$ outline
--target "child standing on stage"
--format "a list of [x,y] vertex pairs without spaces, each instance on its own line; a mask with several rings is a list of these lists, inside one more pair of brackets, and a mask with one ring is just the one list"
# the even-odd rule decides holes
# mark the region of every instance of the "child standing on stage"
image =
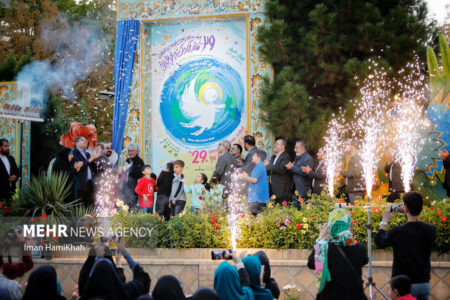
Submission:
[[139,195],[139,207],[146,212],[151,213],[153,212],[154,194],[156,190],[156,181],[152,177],[152,169],[150,165],[144,165],[142,172],[145,176],[139,179],[138,183],[135,189],[136,194]]
[[202,207],[202,206],[206,205],[205,198],[206,190],[210,188],[207,182],[207,176],[203,173],[199,173],[196,177],[194,181],[194,184],[187,186],[189,185],[184,185],[184,190],[186,194],[191,193],[191,213],[198,212]]
[[220,183],[221,181],[221,177],[219,174],[215,174],[211,179],[210,184],[210,188],[207,194],[210,201],[209,201],[212,207],[222,207],[223,203],[223,194],[224,186]]

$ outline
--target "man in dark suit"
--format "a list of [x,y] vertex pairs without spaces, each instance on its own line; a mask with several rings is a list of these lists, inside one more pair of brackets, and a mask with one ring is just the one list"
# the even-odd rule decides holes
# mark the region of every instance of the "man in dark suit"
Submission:
[[246,173],[250,175],[255,165],[252,161],[253,155],[253,154],[257,152],[258,148],[255,146],[256,144],[255,138],[251,135],[248,135],[244,137],[244,147],[247,152],[246,156],[245,157],[243,165],[241,166],[241,170],[246,172]]
[[400,163],[396,161],[391,153],[387,153],[388,161],[385,166],[385,172],[389,179],[389,190],[390,194],[387,198],[387,202],[393,202],[398,199],[400,199],[400,195],[405,192],[405,189],[403,183],[401,174],[402,170]]
[[443,185],[447,192],[447,197],[450,197],[450,156],[448,150],[442,150],[444,151],[439,151],[439,155],[442,157],[445,170],[446,174],[445,175],[445,180]]
[[78,136],[74,141],[74,148],[72,152],[73,156],[71,163],[73,167],[76,171],[77,187],[77,191],[76,198],[81,199],[82,203],[86,206],[90,206],[94,204],[93,191],[93,186],[92,181],[94,176],[95,168],[94,160],[100,157],[101,152],[99,150],[95,150],[92,155],[92,156],[86,151],[88,147],[88,140],[82,136]]
[[[314,163],[313,159],[307,151],[307,145],[305,141],[297,141],[294,150],[296,154],[296,157],[293,163],[291,162],[285,167],[293,173],[293,179],[295,186],[295,188],[301,198],[306,199],[311,186],[312,180],[302,169],[301,167],[308,166],[313,169]],[[298,201],[295,201],[294,204],[297,208],[300,208]]]
[[237,166],[236,161],[232,154],[229,152],[231,148],[231,144],[228,140],[224,140],[219,143],[218,152],[219,156],[216,164],[216,168],[213,174],[213,176],[217,174],[221,176],[221,184],[224,185],[224,198],[227,197],[232,188],[232,181],[231,176],[234,169]]
[[266,161],[264,163],[266,167],[268,175],[270,176],[269,179],[271,194],[275,196],[276,203],[280,204],[284,201],[291,202],[292,200],[292,176],[290,171],[285,167],[291,160],[290,155],[285,151],[287,143],[284,139],[278,139],[275,143],[273,149],[275,154],[271,157],[270,162]]
[[11,199],[15,192],[16,187],[16,183],[19,177],[19,170],[16,163],[14,158],[9,154],[9,142],[5,139],[0,139],[0,200],[5,201],[9,206]]
[[325,162],[326,156],[325,149],[323,148],[319,148],[317,155],[318,160],[319,158],[319,163],[315,170],[308,166],[301,167],[302,171],[304,171],[311,179],[312,177],[312,183],[313,193],[317,195],[321,194],[326,183],[327,172],[326,161]]

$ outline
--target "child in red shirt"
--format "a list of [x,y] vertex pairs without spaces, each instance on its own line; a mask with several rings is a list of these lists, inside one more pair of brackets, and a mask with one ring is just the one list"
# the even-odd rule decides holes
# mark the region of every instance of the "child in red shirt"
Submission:
[[156,191],[156,181],[152,177],[152,169],[150,165],[144,165],[144,167],[142,168],[144,176],[139,180],[137,185],[135,189],[136,194],[139,195],[139,207],[146,212],[151,213],[153,212],[154,194]]

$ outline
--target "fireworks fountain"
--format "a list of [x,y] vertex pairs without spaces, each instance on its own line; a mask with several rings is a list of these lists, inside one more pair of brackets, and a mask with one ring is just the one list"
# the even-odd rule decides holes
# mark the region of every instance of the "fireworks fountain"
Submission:
[[[395,135],[394,139],[396,147],[397,160],[401,166],[401,175],[405,192],[410,192],[412,180],[413,179],[415,163],[423,141],[420,132],[421,127],[425,126],[424,121],[421,117],[423,108],[420,104],[426,102],[425,91],[425,87],[424,82],[426,82],[424,74],[420,70],[420,65],[416,59],[416,63],[408,63],[405,69],[409,71],[403,80],[403,83],[398,83],[399,92],[395,99],[395,105],[396,109],[395,114]],[[399,74],[404,73],[406,70],[401,70]]]
[[369,287],[369,295],[372,299],[374,288],[387,299],[386,295],[377,287],[373,281],[372,272],[372,240],[371,207],[370,207],[372,188],[375,181],[376,166],[380,159],[380,155],[383,145],[385,133],[384,129],[385,123],[385,118],[389,111],[388,106],[392,89],[389,83],[386,79],[387,74],[382,67],[378,69],[377,63],[373,63],[374,70],[363,82],[360,89],[361,95],[361,100],[358,104],[355,114],[356,122],[357,134],[361,136],[361,161],[366,190],[368,197],[368,222],[367,226],[368,238],[369,273],[367,287]]
[[239,239],[240,231],[239,217],[244,213],[244,208],[242,202],[242,192],[245,186],[242,182],[242,173],[236,169],[231,175],[232,180],[231,187],[229,187],[229,191],[230,191],[226,200],[227,201],[228,213],[227,217],[228,223],[228,228],[230,232],[231,241],[233,250],[236,250],[238,237]]
[[326,144],[325,148],[326,154],[326,168],[327,166],[326,174],[329,196],[330,194],[330,202],[333,202],[335,181],[339,166],[341,162],[342,146],[342,136],[345,131],[342,120],[333,116],[333,119],[330,121],[326,136],[325,137]]

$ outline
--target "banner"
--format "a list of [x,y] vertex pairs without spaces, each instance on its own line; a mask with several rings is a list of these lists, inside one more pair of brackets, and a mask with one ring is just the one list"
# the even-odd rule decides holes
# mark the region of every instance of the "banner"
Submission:
[[43,105],[42,101],[35,101],[31,92],[30,86],[24,83],[10,82],[0,83],[0,117],[5,118],[21,120],[34,121],[43,122]]
[[151,88],[152,110],[152,145],[153,167],[156,170],[164,169],[167,162],[180,159],[186,163],[185,173],[189,185],[197,173],[204,172],[209,178],[216,166],[218,145],[221,140],[227,139],[233,143],[242,140],[247,131],[248,107],[248,82],[247,35],[246,18],[227,18],[162,22],[152,24],[150,29],[151,59],[151,72],[152,84]]

